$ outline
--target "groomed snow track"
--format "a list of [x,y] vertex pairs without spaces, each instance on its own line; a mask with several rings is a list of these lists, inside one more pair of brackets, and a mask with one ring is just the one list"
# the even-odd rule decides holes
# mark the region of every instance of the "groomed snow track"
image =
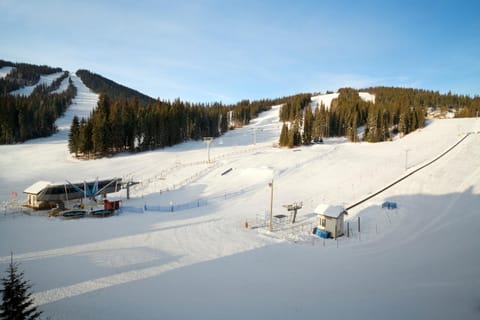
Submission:
[[376,192],[357,202],[353,204],[346,208],[347,211],[358,206],[359,205],[367,201],[380,194],[401,182],[419,171],[429,166],[437,161],[443,157],[464,141],[468,137],[471,135],[471,132],[465,134],[465,136],[448,149],[432,160],[416,169],[404,176],[396,180],[387,186]]

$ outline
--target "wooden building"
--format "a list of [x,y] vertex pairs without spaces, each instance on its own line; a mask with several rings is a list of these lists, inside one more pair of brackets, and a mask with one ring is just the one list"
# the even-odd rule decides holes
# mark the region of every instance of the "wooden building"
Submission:
[[336,238],[344,235],[344,217],[347,213],[344,207],[340,206],[335,206],[324,204],[319,204],[313,212],[318,215],[319,219],[319,224],[317,230],[321,231],[321,236],[329,238]]
[[108,179],[79,183],[70,183],[68,182],[55,184],[47,181],[40,181],[25,189],[24,192],[27,196],[26,206],[36,209],[47,209],[55,207],[56,205],[66,201],[75,200],[85,198],[94,198],[101,195],[106,197],[106,194],[120,191],[122,186],[122,178],[115,178],[113,179]]

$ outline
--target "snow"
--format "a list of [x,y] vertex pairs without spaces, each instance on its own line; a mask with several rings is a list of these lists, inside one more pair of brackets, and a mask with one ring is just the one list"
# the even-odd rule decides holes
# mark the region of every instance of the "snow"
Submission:
[[24,193],[33,194],[37,194],[41,192],[44,188],[52,184],[50,183],[52,182],[44,181],[37,181],[32,185],[27,188],[23,191]]
[[312,111],[319,107],[323,104],[327,110],[330,108],[332,100],[338,98],[339,94],[340,93],[331,93],[329,94],[323,94],[311,97],[312,105]]
[[375,103],[375,95],[371,94],[367,92],[359,92],[359,95],[361,99],[367,102],[370,102]]
[[0,79],[3,79],[4,78],[12,71],[13,67],[9,66],[4,66],[6,67],[1,67],[0,70]]
[[[69,81],[70,77],[65,77],[67,78],[63,79],[58,89],[55,90],[51,93],[62,93],[67,90],[69,85]],[[72,73],[70,72],[70,74],[74,74]]]
[[[330,93],[326,94],[322,94],[314,96],[311,97],[312,107],[312,111],[313,111],[317,108],[318,108],[323,104],[327,110],[330,108],[332,100],[338,98],[339,94],[340,93]],[[369,102],[375,102],[375,95],[373,95],[367,92],[359,92],[359,97],[363,100]]]
[[63,75],[63,72],[59,72],[55,73],[46,75],[42,75],[40,76],[40,80],[35,84],[30,86],[26,86],[16,90],[9,92],[11,93],[9,94],[16,95],[30,96],[34,90],[38,85],[40,85],[44,84],[48,86],[54,81],[58,78]]
[[315,208],[314,213],[334,218],[338,218],[339,216],[345,212],[345,208],[342,206],[337,206],[325,204],[320,204]]
[[[33,140],[23,144],[0,146],[0,201],[9,204],[11,191],[21,191],[37,181],[75,181],[92,180],[99,176],[116,176],[142,182],[131,190],[131,200],[126,199],[125,190],[111,196],[122,199],[124,210],[118,215],[103,219],[60,220],[35,211],[30,215],[9,213],[10,207],[0,210],[0,269],[5,270],[12,252],[33,285],[35,301],[50,319],[152,319],[243,319],[247,318],[280,319],[327,317],[365,319],[448,318],[477,319],[480,311],[480,242],[476,240],[480,227],[478,209],[480,202],[480,119],[431,120],[426,127],[395,141],[373,144],[348,142],[344,139],[326,139],[324,144],[294,149],[275,148],[281,128],[278,118],[279,106],[263,113],[248,126],[231,131],[211,143],[211,163],[207,163],[207,144],[193,141],[160,150],[88,161],[73,159],[67,150],[68,127],[74,114],[87,116],[99,98],[87,89],[77,77],[71,76],[79,94],[65,116],[58,121],[60,132],[52,137]],[[318,222],[313,210],[321,203],[349,206],[434,158],[471,132],[464,141],[441,159],[370,200],[350,210],[346,218],[350,225],[352,237],[335,240],[323,240],[311,234],[311,227]],[[302,201],[303,205],[293,226],[289,223],[275,224],[271,234],[264,220],[269,209],[271,188],[267,184],[273,179],[273,214],[288,214],[283,205]],[[197,203],[191,209],[162,212],[154,207]],[[399,209],[385,210],[380,207],[384,201],[396,201]],[[361,219],[361,233],[357,232],[357,217]]]

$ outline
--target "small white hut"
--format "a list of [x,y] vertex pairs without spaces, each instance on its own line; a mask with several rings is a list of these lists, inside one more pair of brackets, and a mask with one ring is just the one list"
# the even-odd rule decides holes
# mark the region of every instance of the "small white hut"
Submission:
[[344,235],[344,217],[347,213],[344,207],[340,206],[335,206],[324,204],[319,204],[313,212],[319,216],[319,222],[318,229],[319,229],[325,232],[329,232],[331,238],[336,238]]
[[48,204],[44,201],[41,198],[41,194],[43,194],[47,188],[51,185],[51,182],[43,181],[38,181],[36,183],[24,190],[24,193],[27,194],[27,201],[26,205],[31,208],[39,209],[46,208]]

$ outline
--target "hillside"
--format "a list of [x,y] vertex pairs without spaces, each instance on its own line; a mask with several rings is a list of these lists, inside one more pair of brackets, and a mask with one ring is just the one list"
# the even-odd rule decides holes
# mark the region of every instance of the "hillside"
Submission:
[[106,94],[117,99],[123,100],[126,99],[138,99],[142,104],[146,104],[155,102],[156,100],[136,90],[127,87],[117,83],[98,74],[89,71],[87,70],[81,69],[76,72],[76,75],[82,79],[82,82],[94,92],[98,94]]
[[[478,278],[479,244],[472,238],[480,226],[475,216],[480,197],[480,151],[479,134],[471,134],[445,158],[350,212],[347,220],[355,231],[357,217],[361,217],[362,233],[353,232],[353,238],[323,241],[309,234],[316,221],[313,210],[318,203],[348,205],[380,188],[436,156],[459,140],[465,133],[480,131],[479,119],[433,120],[423,129],[399,140],[376,144],[350,143],[338,138],[326,139],[324,144],[292,150],[273,148],[280,130],[279,107],[263,113],[249,125],[229,132],[212,143],[210,153],[212,163],[207,163],[207,149],[205,143],[192,141],[162,150],[90,161],[74,160],[65,152],[66,138],[60,135],[35,141],[27,145],[0,146],[1,176],[1,194],[4,201],[13,190],[18,193],[37,180],[74,181],[109,176],[118,176],[143,182],[132,191],[132,200],[126,201],[124,191],[114,196],[123,200],[123,211],[117,216],[107,219],[61,220],[36,213],[32,216],[7,214],[0,217],[0,233],[5,240],[0,243],[0,266],[6,266],[11,250],[34,285],[36,302],[46,314],[55,318],[83,319],[88,318],[149,319],[153,317],[184,318],[243,319],[253,315],[260,318],[311,318],[320,312],[325,316],[334,316],[340,308],[346,318],[452,318],[473,319],[477,317]],[[269,203],[271,178],[274,182],[273,214],[287,213],[283,205],[298,201],[304,202],[296,226],[278,225],[271,234],[262,226]],[[391,211],[382,210],[380,206],[384,200],[397,201],[399,209]],[[162,212],[162,207],[174,206],[174,212]],[[258,229],[244,229],[245,220],[251,225]],[[187,211],[185,204],[195,204]]]
[[[101,96],[99,105],[83,120],[79,116],[72,118],[73,127],[68,147],[70,152],[83,159],[90,159],[126,152],[147,151],[174,145],[186,141],[220,136],[230,129],[248,124],[259,112],[269,110],[274,104],[282,104],[280,119],[290,124],[283,126],[281,134],[278,138],[280,146],[294,147],[320,142],[329,137],[345,137],[354,142],[362,140],[370,142],[389,141],[398,135],[403,136],[424,127],[427,112],[446,114],[445,110],[462,117],[473,117],[480,111],[480,98],[450,94],[444,95],[427,90],[381,87],[367,88],[362,91],[350,88],[340,88],[338,93],[312,96],[308,93],[280,98],[254,101],[244,100],[232,105],[224,105],[218,101],[212,104],[184,102],[179,99],[172,101],[157,100],[87,70],[78,70],[77,74],[85,85]],[[61,72],[60,68],[16,63],[0,60],[0,84],[4,89],[1,103],[4,107],[0,116],[0,143],[19,143],[29,139],[48,136],[56,132],[57,128],[54,123],[65,111],[74,95],[75,88],[67,71]]]

